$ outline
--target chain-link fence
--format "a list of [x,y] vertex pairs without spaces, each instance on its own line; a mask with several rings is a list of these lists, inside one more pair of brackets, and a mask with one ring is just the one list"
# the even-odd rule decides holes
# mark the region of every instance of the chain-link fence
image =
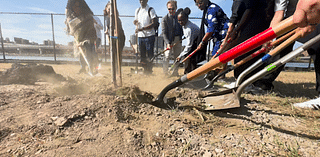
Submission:
[[[0,60],[30,60],[61,61],[78,61],[78,58],[74,56],[73,49],[73,37],[66,34],[65,14],[51,13],[28,13],[6,12],[0,12],[1,31],[3,39],[3,46],[1,50]],[[134,54],[129,42],[130,36],[134,34],[135,26],[133,25],[134,15],[120,15],[120,17],[126,38],[125,47],[123,53],[124,59],[129,58]],[[104,29],[100,31],[102,34],[101,45],[98,50],[99,55],[101,60],[107,61],[109,57],[108,41],[104,35],[105,28],[104,15],[96,15],[104,26]],[[163,41],[161,35],[161,31],[159,28],[158,48],[155,52],[163,50]],[[201,18],[189,18],[196,24],[200,25]],[[161,15],[159,19],[161,22]]]

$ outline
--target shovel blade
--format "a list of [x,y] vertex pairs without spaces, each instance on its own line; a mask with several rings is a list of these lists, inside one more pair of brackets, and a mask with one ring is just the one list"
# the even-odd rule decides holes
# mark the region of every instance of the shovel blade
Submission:
[[225,109],[236,108],[240,107],[240,101],[234,93],[230,93],[228,94],[216,96],[213,96],[205,97],[205,110],[220,110]]

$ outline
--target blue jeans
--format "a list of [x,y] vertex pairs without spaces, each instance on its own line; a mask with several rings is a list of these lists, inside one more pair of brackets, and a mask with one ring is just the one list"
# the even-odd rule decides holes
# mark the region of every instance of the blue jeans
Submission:
[[140,37],[138,38],[139,50],[141,56],[141,60],[142,62],[146,62],[148,57],[148,59],[151,59],[154,55],[154,50],[155,36],[151,36],[147,37]]

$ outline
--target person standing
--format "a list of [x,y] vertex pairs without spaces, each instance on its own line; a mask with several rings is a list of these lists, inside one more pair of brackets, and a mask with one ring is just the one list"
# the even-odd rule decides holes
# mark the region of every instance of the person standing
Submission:
[[[116,48],[118,49],[120,54],[122,54],[123,49],[125,45],[125,34],[123,29],[121,20],[118,15],[117,20],[118,36],[117,38],[119,43],[119,47]],[[109,32],[110,34],[110,17],[111,5],[110,0],[106,5],[104,10],[103,10],[105,18],[106,30],[107,31],[103,32],[109,36],[106,37],[110,39],[108,41],[112,40],[110,38]],[[113,42],[113,47],[116,47],[116,42]],[[122,57],[122,55],[119,56]],[[121,57],[120,60],[122,59]],[[113,25],[115,25],[114,23]],[[119,16],[119,13],[118,14]]]
[[155,10],[147,4],[148,0],[139,0],[141,7],[137,8],[135,12],[135,19],[132,23],[137,26],[135,31],[138,33],[138,40],[139,50],[141,58],[140,62],[142,66],[144,69],[144,73],[147,74],[152,74],[152,69],[153,65],[151,61],[151,59],[154,55],[155,31],[154,27],[157,25],[157,16]]
[[211,55],[214,56],[221,44],[223,39],[225,38],[227,31],[229,27],[228,25],[229,19],[220,6],[207,0],[194,0],[195,3],[198,8],[203,11],[203,18],[202,23],[203,23],[207,26],[207,30],[200,43],[197,48],[199,50],[205,48],[210,39],[213,43],[213,50]]
[[99,63],[95,50],[95,45],[94,47],[95,42],[97,39],[96,31],[94,26],[94,22],[93,13],[87,4],[84,0],[68,0],[67,6],[66,9],[66,20],[67,30],[68,34],[74,36],[75,43],[83,53],[85,55],[80,55],[80,60],[81,68],[79,72],[80,73],[86,72],[86,67],[88,63],[90,68],[89,71],[93,73],[91,74],[96,74],[97,72],[96,66],[97,68]]
[[[273,16],[273,11],[274,1],[268,2],[265,0],[234,0],[232,7],[232,14],[230,18],[230,26],[228,30],[226,38],[222,45],[227,44],[231,47],[235,46],[243,42],[257,34],[269,28],[270,23]],[[238,78],[241,73],[253,64],[264,55],[262,54],[241,65],[234,70],[234,78]],[[234,64],[240,61],[256,51],[262,47],[259,47],[246,53],[234,59]],[[245,76],[243,80],[248,78],[265,67],[261,66],[252,72]]]
[[[177,12],[177,18],[180,25],[182,26],[183,30],[183,34],[186,38],[186,45],[184,49],[176,59],[178,61],[179,61],[184,57],[192,52],[192,50],[196,49],[197,44],[195,44],[198,36],[200,32],[200,28],[189,20],[189,15],[191,12],[191,10],[187,7],[184,9],[179,9]],[[195,61],[196,57],[195,59],[195,55],[193,56],[185,62],[185,69],[184,74],[186,74],[190,72],[197,67],[197,62]]]
[[[163,60],[163,71],[166,75],[167,74],[169,65],[169,57],[172,53],[174,57],[176,59],[181,52],[182,46],[182,41],[181,41],[183,33],[181,25],[178,23],[176,11],[177,7],[177,1],[173,0],[171,0],[167,2],[167,8],[169,13],[163,17],[161,22],[162,32],[163,38],[165,43],[165,47],[169,49],[169,50],[165,52]],[[177,76],[178,74],[178,69],[175,69],[172,74],[172,75]],[[174,47],[173,46],[172,48],[173,44],[177,44]]]
[[[275,12],[269,27],[272,27],[276,25],[285,19],[293,15],[296,8],[296,6],[298,2],[298,0],[275,0],[274,9]],[[269,91],[273,89],[274,87],[273,83],[280,73],[284,68],[285,65],[281,65],[283,66],[278,67],[275,71],[267,75],[253,83],[253,85],[262,89],[262,90]],[[273,62],[283,57],[289,53],[293,50],[294,42],[293,43],[289,45],[281,51],[280,51],[278,55],[274,56],[269,62]]]
[[[320,108],[320,45],[318,44],[314,44],[314,45],[310,47],[307,51],[309,55],[313,61],[314,62],[314,66],[316,78],[316,90],[318,94],[316,99],[313,99],[305,102],[293,104],[296,107],[307,108],[311,108],[317,110],[319,110]],[[319,34],[320,34],[320,25],[318,25],[312,33],[304,37],[305,38],[298,39],[298,41],[304,43],[308,41]]]

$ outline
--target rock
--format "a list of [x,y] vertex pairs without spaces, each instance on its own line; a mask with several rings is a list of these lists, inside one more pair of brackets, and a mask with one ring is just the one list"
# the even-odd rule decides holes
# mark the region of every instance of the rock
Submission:
[[208,152],[205,152],[203,155],[203,157],[212,157],[212,153]]
[[57,118],[55,122],[53,123],[58,126],[62,126],[67,123],[67,119],[63,117],[58,117],[60,118]]

